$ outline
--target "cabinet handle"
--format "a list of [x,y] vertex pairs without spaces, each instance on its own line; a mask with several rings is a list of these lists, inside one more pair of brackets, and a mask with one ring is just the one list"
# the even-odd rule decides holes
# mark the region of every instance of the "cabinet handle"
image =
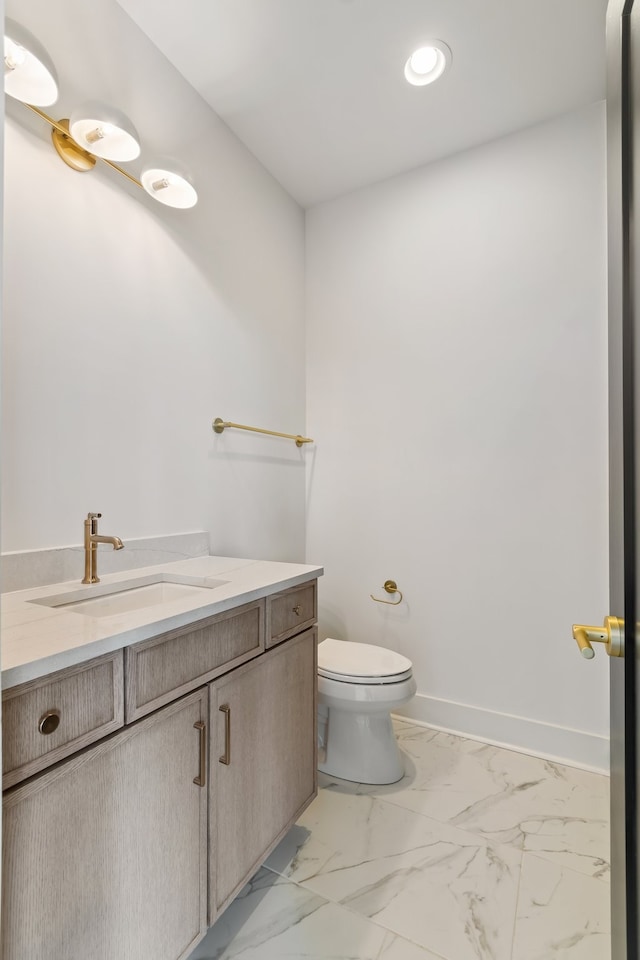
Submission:
[[229,704],[225,704],[219,707],[219,711],[225,714],[225,751],[223,755],[219,757],[219,762],[226,765],[229,765],[231,761],[231,738],[230,717],[231,713]]
[[204,788],[206,784],[206,724],[202,721],[196,721],[193,726],[199,731],[200,750],[199,773],[193,780],[194,784]]
[[301,608],[301,606],[302,605],[298,604],[292,608],[292,612],[293,612],[298,616],[300,616]]
[[40,719],[38,725],[38,729],[41,734],[46,735],[52,734],[58,728],[60,721],[60,712],[57,710],[46,711]]

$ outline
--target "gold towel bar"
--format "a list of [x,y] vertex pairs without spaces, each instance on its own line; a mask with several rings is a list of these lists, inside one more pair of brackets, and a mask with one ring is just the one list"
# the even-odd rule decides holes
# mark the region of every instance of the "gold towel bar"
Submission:
[[219,434],[223,432],[225,428],[231,428],[249,431],[294,440],[297,446],[301,448],[304,443],[313,443],[313,439],[296,435],[258,428],[231,422],[224,421],[220,418],[216,418],[213,422],[212,426],[214,431]]

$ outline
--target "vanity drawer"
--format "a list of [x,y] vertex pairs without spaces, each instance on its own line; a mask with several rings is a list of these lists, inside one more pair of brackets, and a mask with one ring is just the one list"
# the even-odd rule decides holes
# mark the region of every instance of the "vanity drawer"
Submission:
[[123,652],[119,651],[8,689],[2,694],[2,752],[4,789],[32,775],[124,725],[123,667]]
[[264,649],[265,602],[259,600],[151,639],[125,648],[125,706],[126,722],[130,723],[261,653]]
[[273,595],[267,598],[267,648],[285,640],[316,623],[317,617],[317,579],[301,585]]

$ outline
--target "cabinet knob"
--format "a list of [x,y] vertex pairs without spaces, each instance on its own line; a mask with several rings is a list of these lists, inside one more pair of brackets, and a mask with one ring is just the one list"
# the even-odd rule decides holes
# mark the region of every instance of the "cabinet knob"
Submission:
[[45,713],[40,719],[38,725],[39,732],[44,735],[50,735],[58,728],[60,721],[60,713],[56,710],[52,710]]
[[300,616],[301,610],[301,606],[302,605],[298,604],[292,608],[292,612],[293,612],[298,616]]

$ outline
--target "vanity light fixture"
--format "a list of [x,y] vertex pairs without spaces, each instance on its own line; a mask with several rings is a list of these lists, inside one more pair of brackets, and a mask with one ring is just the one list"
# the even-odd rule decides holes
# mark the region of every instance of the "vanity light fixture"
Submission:
[[137,158],[140,154],[140,146],[137,133],[131,122],[121,111],[100,102],[94,101],[84,104],[73,111],[69,120],[69,130],[72,137],[82,148],[100,158],[115,161],[129,161]]
[[155,199],[164,204],[177,208],[186,209],[195,205],[197,201],[197,193],[189,175],[176,161],[167,162],[158,161],[143,168],[140,179],[143,188]]
[[441,40],[433,40],[413,52],[407,61],[404,69],[405,77],[410,84],[417,86],[422,86],[432,83],[442,75],[452,59],[451,49]]
[[59,97],[55,69],[47,52],[32,34],[14,21],[6,20],[4,42],[5,70],[5,92],[22,103],[50,125],[53,144],[60,157],[74,170],[83,172],[93,169],[98,158],[164,205],[181,209],[191,208],[197,201],[197,193],[187,172],[176,162],[145,164],[140,180],[115,163],[134,160],[140,155],[141,149],[137,133],[129,118],[118,109],[97,101],[87,102],[73,111],[69,119],[54,120],[39,107],[54,103]]
[[4,31],[4,56],[5,90],[9,95],[23,102],[43,106],[52,104],[58,99],[58,88],[55,68],[46,50],[28,30],[10,19],[6,19]]

